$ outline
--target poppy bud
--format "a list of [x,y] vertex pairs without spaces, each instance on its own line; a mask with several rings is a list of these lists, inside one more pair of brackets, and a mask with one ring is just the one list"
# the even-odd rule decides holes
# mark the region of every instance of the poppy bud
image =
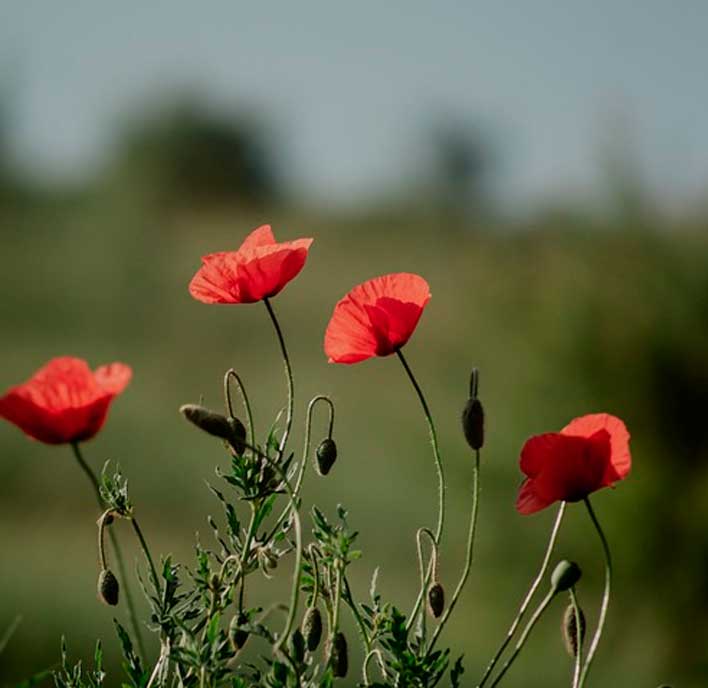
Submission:
[[316,452],[317,465],[319,474],[323,476],[328,474],[337,457],[337,450],[336,443],[330,438],[325,438],[318,446]]
[[578,606],[579,626],[579,633],[576,623],[575,611],[573,605],[569,604],[565,609],[562,620],[562,633],[566,649],[569,655],[573,657],[577,656],[578,648],[582,645],[585,634],[585,617],[582,609]]
[[184,404],[179,410],[187,420],[208,434],[221,438],[227,442],[235,455],[241,456],[245,450],[246,429],[241,421],[235,418],[227,418],[220,414],[211,411],[199,405],[191,404]]
[[329,652],[329,662],[331,666],[334,677],[341,678],[345,677],[348,671],[348,651],[346,639],[342,632],[337,632],[331,642]]
[[563,560],[556,567],[551,576],[551,587],[556,592],[564,591],[569,589],[575,585],[582,576],[582,572],[579,566],[574,562]]
[[110,606],[117,606],[119,598],[119,584],[117,579],[113,573],[108,569],[102,569],[99,575],[97,587],[99,599],[104,603]]
[[444,590],[442,586],[439,582],[435,582],[430,588],[428,592],[428,604],[429,610],[433,617],[437,619],[441,616],[445,606],[445,601]]
[[465,437],[468,443],[473,450],[478,450],[482,448],[484,441],[484,411],[481,403],[478,398],[470,398],[463,409],[462,418],[462,426]]
[[305,640],[302,633],[299,628],[296,628],[291,636],[290,643],[292,655],[295,662],[300,663],[304,660],[305,654]]
[[245,614],[241,613],[232,618],[229,627],[229,641],[234,651],[237,652],[245,645],[249,635],[248,631],[241,628],[248,620]]
[[317,607],[309,607],[304,617],[302,625],[302,630],[308,651],[313,652],[316,650],[320,642],[323,627],[321,613]]

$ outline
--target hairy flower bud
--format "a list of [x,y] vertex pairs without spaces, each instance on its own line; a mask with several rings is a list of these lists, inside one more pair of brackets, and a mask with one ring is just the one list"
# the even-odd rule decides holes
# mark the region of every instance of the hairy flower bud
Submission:
[[248,620],[245,614],[241,613],[231,619],[228,635],[230,643],[234,651],[237,652],[243,647],[248,639],[249,633],[244,629],[240,627],[249,621]]
[[440,617],[445,607],[445,598],[443,586],[439,582],[435,582],[429,589],[428,594],[428,605],[431,615],[436,619]]
[[305,656],[305,639],[300,629],[296,628],[293,632],[290,641],[291,652],[293,658],[296,663],[302,663]]
[[332,467],[337,457],[337,447],[335,442],[330,438],[325,438],[319,444],[316,451],[317,466],[319,474],[323,476],[327,475]]
[[305,639],[308,651],[313,652],[317,649],[321,639],[323,627],[321,613],[317,607],[309,607],[306,612],[302,624],[302,632]]
[[555,568],[551,576],[551,587],[556,592],[564,591],[569,589],[575,585],[581,578],[582,572],[579,566],[574,562],[563,560]]
[[481,449],[484,443],[484,412],[482,404],[478,398],[470,398],[463,409],[462,418],[462,426],[465,437],[469,445],[473,450],[477,450]]
[[573,657],[577,656],[578,648],[582,645],[585,635],[585,617],[582,609],[578,606],[579,630],[576,624],[575,608],[570,603],[566,608],[563,615],[561,628],[566,649],[569,655]]
[[108,569],[102,569],[99,575],[97,587],[98,595],[99,599],[104,603],[111,606],[117,606],[119,599],[119,584],[117,579],[113,573]]
[[236,418],[228,418],[220,414],[211,411],[199,405],[193,404],[184,404],[179,410],[187,420],[203,431],[211,435],[225,440],[235,455],[240,456],[245,452],[246,429],[242,422]]
[[334,677],[338,678],[342,678],[346,676],[348,671],[348,649],[346,639],[342,632],[337,632],[331,642],[329,650],[329,661]]

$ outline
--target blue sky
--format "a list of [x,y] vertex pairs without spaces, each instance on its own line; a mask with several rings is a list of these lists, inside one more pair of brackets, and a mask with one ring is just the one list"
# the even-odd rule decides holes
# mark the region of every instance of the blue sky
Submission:
[[700,0],[675,2],[613,0],[508,2],[396,1],[198,2],[71,0],[4,0],[0,5],[0,74],[16,75],[15,148],[25,163],[49,176],[80,176],[107,156],[114,127],[147,98],[169,87],[192,87],[222,108],[262,107],[282,140],[295,187],[315,200],[353,203],[414,178],[423,154],[421,135],[439,114],[487,127],[501,146],[504,200],[515,206],[533,203],[564,191],[590,197],[600,188],[601,152],[612,141],[623,140],[641,167],[646,183],[666,200],[689,198],[708,186],[708,3]]

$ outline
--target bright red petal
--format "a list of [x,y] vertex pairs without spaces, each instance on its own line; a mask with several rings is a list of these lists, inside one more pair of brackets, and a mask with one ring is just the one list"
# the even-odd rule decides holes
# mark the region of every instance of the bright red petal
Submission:
[[98,367],[94,374],[94,378],[101,389],[114,396],[119,394],[123,391],[130,381],[132,376],[132,370],[128,365],[117,362]]
[[559,433],[547,433],[539,435],[533,436],[526,441],[521,451],[520,464],[521,471],[527,476],[531,478],[535,477],[542,471],[546,461],[546,458],[554,452],[558,441],[558,437]]
[[610,486],[615,482],[625,478],[631,470],[631,456],[629,448],[630,435],[623,421],[617,417],[606,413],[586,415],[575,419],[565,426],[561,432],[565,435],[591,438],[601,431],[607,432],[609,436],[610,448],[610,456],[603,478],[604,486]]
[[528,515],[541,510],[552,504],[556,500],[549,501],[540,497],[536,492],[533,479],[526,479],[522,485],[519,491],[516,502],[516,508],[518,512],[524,515]]
[[241,245],[238,251],[239,253],[246,252],[252,249],[263,246],[275,244],[276,242],[270,225],[263,225],[252,231],[246,238]]

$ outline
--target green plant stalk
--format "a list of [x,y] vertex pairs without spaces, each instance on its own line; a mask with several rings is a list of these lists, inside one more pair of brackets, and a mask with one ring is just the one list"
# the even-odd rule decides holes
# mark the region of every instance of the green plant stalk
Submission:
[[516,616],[511,625],[504,640],[498,649],[495,655],[488,666],[482,678],[477,685],[477,688],[482,688],[488,679],[503,653],[515,634],[527,610],[536,591],[544,578],[552,554],[563,517],[565,512],[566,503],[561,501],[554,523],[541,566],[518,611]]
[[365,647],[365,652],[369,653],[371,650],[371,642],[366,627],[354,601],[349,583],[345,572],[342,574],[343,590],[342,598],[349,607],[356,622]]
[[434,632],[428,650],[428,654],[432,651],[437,640],[455,607],[468,578],[470,572],[473,559],[474,543],[478,518],[480,485],[480,451],[478,448],[475,452],[475,459],[473,471],[473,500],[468,535],[466,556],[464,568],[457,586],[440,622]]
[[577,636],[577,649],[574,664],[574,670],[572,688],[578,688],[582,661],[582,654],[583,634],[581,630],[580,611],[574,586],[570,588],[569,593],[574,613],[575,621],[575,625]]
[[[422,391],[401,350],[397,349],[396,353],[416,392],[428,425],[434,460],[438,477],[438,520],[435,535],[436,544],[439,548],[444,526],[445,512],[445,484],[444,471],[438,443],[436,430],[428,404]],[[431,567],[429,565],[424,586],[420,591],[406,626],[407,631],[412,626],[419,610],[432,573]]]
[[137,521],[138,520],[131,516],[129,518],[140,545],[145,557],[148,562],[153,583],[157,593],[161,594],[161,588],[158,575],[147,543]]
[[250,547],[254,532],[254,528],[256,520],[257,507],[251,502],[251,512],[249,524],[239,564],[241,581],[240,579],[239,606],[239,613],[243,612],[244,593],[246,573],[246,566],[247,560],[250,554]]
[[[120,579],[123,585],[129,620],[136,638],[141,657],[146,658],[145,646],[138,621],[134,602],[128,581],[123,556],[117,537],[113,530],[109,528],[109,536],[116,560]],[[99,509],[103,512],[105,505],[100,490],[99,482],[94,472],[84,459],[78,444],[74,441],[71,445],[74,456],[91,483],[95,493]]]
[[532,616],[522,634],[512,654],[502,668],[490,688],[497,686],[505,674],[511,666],[519,654],[535,625],[547,608],[553,599],[557,591],[555,589],[551,589]]
[[294,405],[294,386],[292,370],[283,335],[278,321],[272,306],[268,298],[264,298],[263,300],[275,330],[279,343],[284,364],[288,390],[288,401],[286,421],[286,426],[279,444],[278,457],[281,458],[284,452],[287,441],[292,428]]
[[229,381],[232,377],[234,379],[240,392],[246,413],[249,433],[251,443],[254,447],[256,443],[254,422],[251,408],[245,387],[240,377],[232,367],[226,373],[224,379],[224,391],[225,405],[230,417],[234,419],[233,407],[230,394]]
[[603,596],[597,628],[590,646],[588,652],[580,677],[578,688],[583,687],[598,646],[603,631],[610,599],[611,590],[612,568],[611,558],[609,546],[603,531],[591,505],[588,497],[584,497],[584,502],[589,515],[601,541],[603,549],[605,561],[605,584]]

